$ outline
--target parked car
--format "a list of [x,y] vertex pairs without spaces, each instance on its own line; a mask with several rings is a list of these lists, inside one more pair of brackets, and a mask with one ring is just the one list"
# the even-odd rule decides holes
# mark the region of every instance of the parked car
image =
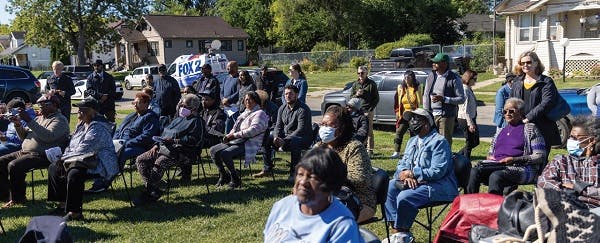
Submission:
[[[397,90],[397,86],[403,82],[405,70],[400,71],[384,71],[375,73],[369,76],[377,85],[379,93],[379,102],[374,111],[374,116],[373,123],[380,125],[394,125],[396,122],[396,115],[394,111],[394,96]],[[323,114],[329,106],[336,104],[344,107],[349,98],[352,85],[354,81],[351,81],[345,85],[343,90],[328,93],[323,97],[323,101],[321,107]],[[412,70],[416,73],[417,82],[420,84],[424,84],[429,73],[422,71]]]
[[17,97],[21,98],[26,102],[34,102],[40,95],[40,83],[30,71],[19,67],[12,66],[0,65],[0,100],[7,102]]
[[569,114],[564,118],[561,119],[556,122],[558,127],[561,138],[561,145],[557,146],[561,148],[565,146],[568,138],[570,134],[571,127],[570,121],[576,116],[584,116],[592,114],[587,105],[586,97],[588,92],[589,92],[589,88],[584,88],[578,89],[575,88],[571,89],[563,89],[559,90],[559,94],[567,101],[571,110]]
[[[75,99],[79,100],[84,98],[84,93],[86,89],[87,78],[85,79],[77,80],[76,82],[74,79],[74,84],[76,92],[75,93],[71,98],[71,99]],[[124,93],[122,85],[119,81],[115,81],[116,91],[116,95],[115,99],[118,100],[122,99]]]
[[[37,78],[40,83],[40,91],[42,94],[46,92],[45,91],[44,89],[47,83],[47,79],[53,74],[53,71],[44,71],[40,75],[39,74]],[[74,82],[82,78],[70,72],[63,71],[63,75],[66,75],[72,78]]]
[[125,89],[130,90],[134,87],[139,87],[141,88],[146,86],[147,84],[146,75],[151,73],[156,81],[159,77],[158,70],[158,66],[156,65],[152,65],[150,66],[144,66],[136,68],[131,72],[131,74],[126,76],[124,80]]
[[65,65],[63,69],[63,71],[74,73],[90,73],[94,71],[93,67],[88,65],[81,66],[71,65]]

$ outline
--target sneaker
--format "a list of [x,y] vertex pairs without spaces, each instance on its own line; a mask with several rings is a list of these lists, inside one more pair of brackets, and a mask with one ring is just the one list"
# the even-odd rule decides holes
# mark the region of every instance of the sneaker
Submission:
[[394,152],[390,157],[390,159],[398,159],[402,157],[403,156],[402,154],[398,152]]
[[389,238],[387,238],[380,242],[383,243],[413,243],[415,240],[411,232],[399,232],[389,236],[391,237]]
[[107,190],[107,187],[97,186],[96,187],[95,185],[90,188],[84,191],[86,193],[91,194],[103,192]]

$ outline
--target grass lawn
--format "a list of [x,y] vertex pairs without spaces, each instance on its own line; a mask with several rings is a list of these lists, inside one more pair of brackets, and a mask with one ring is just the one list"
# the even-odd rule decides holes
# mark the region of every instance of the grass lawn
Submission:
[[[76,242],[90,242],[94,241],[113,242],[262,242],[264,224],[273,203],[290,193],[292,184],[287,182],[288,170],[286,160],[290,159],[288,153],[278,153],[276,161],[276,181],[266,178],[256,179],[251,177],[249,169],[243,169],[243,185],[241,189],[235,190],[220,189],[214,186],[218,177],[216,167],[205,164],[207,180],[197,174],[197,165],[193,168],[192,182],[188,184],[180,184],[176,181],[168,203],[165,196],[156,204],[147,207],[133,208],[129,207],[123,181],[119,178],[113,183],[115,190],[114,196],[109,192],[97,195],[84,195],[84,211],[86,220],[67,223]],[[15,242],[23,233],[31,217],[46,214],[54,205],[46,202],[47,188],[47,172],[35,171],[33,184],[35,188],[36,199],[35,203],[30,201],[24,206],[1,210],[2,222],[7,232],[7,236],[1,236],[2,242]],[[388,131],[376,131],[376,154],[371,164],[386,170],[391,176],[394,172],[397,161],[386,158],[393,152],[394,133]],[[490,144],[483,142],[472,152],[474,160],[484,159]],[[386,236],[382,222],[363,226],[372,231],[382,239]],[[419,242],[426,241],[428,232],[415,223],[412,230]],[[133,185],[132,196],[138,195],[143,187],[138,173],[133,171]],[[460,139],[455,139],[452,151],[458,151],[465,143]],[[27,175],[27,198],[31,199],[31,181]],[[252,168],[255,174],[262,165],[260,159]],[[425,222],[425,212],[421,211],[418,217],[421,222]],[[436,233],[443,217],[436,222],[434,228]],[[76,117],[72,115],[71,126],[73,131]],[[205,184],[209,183],[210,193],[207,193]],[[208,157],[203,157],[204,163],[210,163]],[[121,111],[121,115],[132,111]],[[86,189],[92,184],[88,180]],[[553,151],[552,155],[563,151]],[[127,181],[130,181],[126,172]],[[532,187],[523,187],[530,190]]]

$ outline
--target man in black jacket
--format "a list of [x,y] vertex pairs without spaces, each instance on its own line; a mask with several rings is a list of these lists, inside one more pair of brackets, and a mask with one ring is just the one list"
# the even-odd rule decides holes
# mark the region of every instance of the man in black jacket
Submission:
[[61,112],[67,119],[67,121],[70,121],[71,103],[71,97],[75,92],[75,88],[71,77],[67,76],[62,73],[64,66],[62,62],[58,61],[54,61],[52,64],[53,74],[47,80],[46,86],[42,87],[46,93],[55,94],[59,96],[60,102],[60,108]]
[[312,135],[312,119],[310,107],[298,100],[299,88],[293,85],[286,85],[284,92],[286,103],[279,108],[274,134],[267,138],[265,149],[267,154],[265,158],[263,171],[252,176],[259,177],[270,176],[273,168],[272,155],[274,152],[274,148],[281,148],[282,150],[291,152],[290,175],[289,179],[293,179],[295,167],[301,157],[301,150],[309,147],[313,140]]
[[212,68],[210,64],[203,64],[201,70],[203,76],[192,84],[193,88],[199,93],[205,93],[209,94],[216,100],[220,100],[220,87],[219,82],[216,78],[212,73]]
[[159,72],[159,78],[156,80],[154,80],[154,85],[153,89],[155,98],[157,103],[160,108],[160,112],[159,116],[167,116],[171,118],[175,117],[177,110],[176,108],[178,103],[181,98],[180,88],[178,82],[174,78],[167,74],[167,69],[164,64],[160,64],[158,68]]
[[85,97],[91,96],[99,101],[99,108],[98,112],[106,117],[107,120],[114,123],[115,121],[115,107],[116,87],[115,82],[113,76],[105,72],[104,69],[102,60],[97,60],[93,65],[95,71],[89,75],[87,81],[86,86]]
[[223,141],[225,126],[226,115],[223,110],[219,107],[217,98],[214,96],[219,94],[211,93],[206,92],[198,94],[202,97],[202,101],[201,101],[203,109],[201,112],[201,116],[206,124],[203,143],[203,148],[209,148]]

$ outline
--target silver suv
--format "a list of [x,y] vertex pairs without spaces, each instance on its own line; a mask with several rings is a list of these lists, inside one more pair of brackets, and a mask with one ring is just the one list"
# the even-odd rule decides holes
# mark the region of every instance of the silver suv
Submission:
[[[396,93],[397,86],[403,82],[405,70],[399,71],[385,71],[379,72],[369,75],[369,78],[373,80],[377,85],[379,93],[379,102],[374,111],[374,124],[387,125],[394,125],[396,122],[396,115],[394,111],[394,97]],[[345,107],[346,105],[346,101],[349,100],[351,88],[354,81],[351,81],[345,85],[343,90],[327,93],[323,98],[321,106],[322,113],[324,113],[329,106],[336,104]],[[428,74],[426,71],[421,71],[413,70],[416,75],[417,81],[422,89]]]
[[144,66],[136,68],[130,74],[125,77],[124,83],[126,90],[130,90],[134,87],[138,87],[142,88],[146,86],[147,84],[146,75],[148,74],[152,74],[155,80],[159,78],[158,71],[158,66],[156,65],[152,65],[150,66]]

